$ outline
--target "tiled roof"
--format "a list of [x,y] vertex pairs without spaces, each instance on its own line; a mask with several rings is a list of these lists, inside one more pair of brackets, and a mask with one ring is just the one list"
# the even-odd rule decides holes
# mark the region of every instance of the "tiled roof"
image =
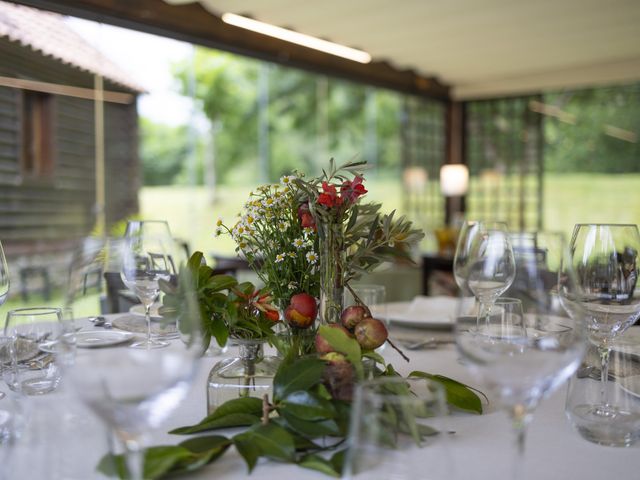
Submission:
[[105,78],[130,90],[142,93],[145,89],[132,80],[129,75],[69,27],[60,15],[6,2],[0,1],[0,38],[6,38],[43,55],[51,57],[65,64],[93,74],[100,74]]

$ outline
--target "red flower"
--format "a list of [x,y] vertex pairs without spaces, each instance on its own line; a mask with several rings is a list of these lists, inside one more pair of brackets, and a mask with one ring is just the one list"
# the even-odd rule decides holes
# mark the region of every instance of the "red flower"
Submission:
[[360,176],[356,176],[353,181],[345,181],[341,187],[341,193],[344,198],[350,203],[354,203],[359,197],[367,193],[367,191],[362,183],[363,183],[364,178]]
[[308,202],[304,202],[299,206],[298,211],[298,217],[300,224],[302,228],[316,228],[316,224],[312,214],[311,214]]
[[318,203],[327,207],[327,208],[331,208],[335,206],[339,206],[343,203],[343,199],[338,195],[337,190],[335,186],[326,182],[322,183],[323,192],[318,197]]

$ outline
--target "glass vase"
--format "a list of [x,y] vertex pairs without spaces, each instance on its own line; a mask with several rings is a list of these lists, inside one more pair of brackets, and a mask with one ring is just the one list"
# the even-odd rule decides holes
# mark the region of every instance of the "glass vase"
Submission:
[[234,339],[234,343],[238,345],[238,356],[225,359],[215,364],[209,374],[207,384],[207,414],[211,414],[217,408],[224,403],[235,398],[250,397],[263,398],[266,393],[271,401],[273,380],[279,364],[279,359],[271,356],[264,357],[264,340],[256,340]]
[[343,224],[339,222],[329,222],[318,222],[319,251],[320,255],[320,321],[325,324],[338,323],[343,309],[344,277],[345,254]]

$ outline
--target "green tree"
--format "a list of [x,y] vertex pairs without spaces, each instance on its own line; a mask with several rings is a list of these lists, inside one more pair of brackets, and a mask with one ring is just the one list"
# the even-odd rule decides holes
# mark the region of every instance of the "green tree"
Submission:
[[550,116],[545,117],[545,136],[546,140],[545,159],[545,169],[550,172],[588,172],[613,173],[640,172],[640,84],[626,86],[592,89],[545,95],[545,103],[553,107],[556,117]]
[[140,155],[142,166],[144,185],[166,185],[175,183],[188,159],[189,154],[188,133],[186,127],[182,126],[176,127],[155,123],[148,119],[140,117]]

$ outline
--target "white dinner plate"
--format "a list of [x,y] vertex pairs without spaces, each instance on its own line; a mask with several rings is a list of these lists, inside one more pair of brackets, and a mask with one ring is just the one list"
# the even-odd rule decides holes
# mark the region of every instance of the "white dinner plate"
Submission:
[[[460,300],[456,297],[437,296],[431,297],[420,296],[409,302],[395,302],[389,303],[379,306],[371,306],[370,308],[374,317],[385,319],[394,324],[405,326],[424,328],[449,328],[453,327],[458,310],[460,307]],[[473,305],[474,299],[464,299],[464,305],[465,310],[469,305]]]
[[133,334],[128,332],[102,330],[97,331],[82,331],[76,333],[76,346],[80,348],[95,348],[119,345],[129,341],[133,338]]

